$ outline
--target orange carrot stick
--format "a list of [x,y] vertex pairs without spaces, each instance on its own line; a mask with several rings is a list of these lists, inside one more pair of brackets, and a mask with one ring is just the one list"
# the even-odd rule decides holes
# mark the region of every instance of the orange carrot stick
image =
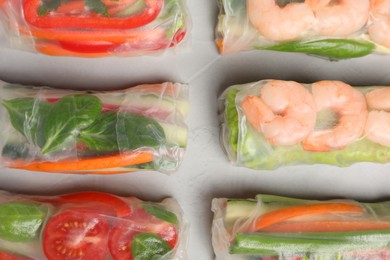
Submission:
[[[140,164],[150,162],[153,160],[153,156],[152,152],[148,151],[142,152],[131,152],[133,151],[121,154],[91,158],[87,158],[78,160],[66,160],[54,162],[34,162],[30,164],[26,165],[15,164],[9,167],[13,168],[28,170],[32,171],[55,172],[78,171],[94,170],[111,168],[122,167]],[[103,171],[102,174],[106,174]]]
[[341,232],[358,231],[377,230],[381,230],[390,229],[390,222],[376,221],[314,221],[312,222],[288,222],[278,223],[261,229],[258,231],[265,232]]
[[221,37],[220,39],[218,39],[215,41],[218,48],[221,54],[223,51],[223,41]]
[[348,213],[363,213],[364,209],[358,205],[343,203],[323,203],[319,204],[315,204],[295,206],[285,208],[273,211],[265,214],[259,217],[255,225],[257,231],[274,224],[296,217],[306,215],[321,214],[343,212]]

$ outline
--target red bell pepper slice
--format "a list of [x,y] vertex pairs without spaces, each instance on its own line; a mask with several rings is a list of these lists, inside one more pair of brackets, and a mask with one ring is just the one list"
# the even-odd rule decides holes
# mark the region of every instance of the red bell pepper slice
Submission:
[[77,16],[65,15],[58,15],[52,14],[39,16],[38,10],[43,0],[25,0],[23,7],[24,15],[25,19],[30,25],[41,28],[71,28],[94,29],[129,29],[143,26],[153,21],[159,14],[164,4],[164,0],[145,0],[145,7],[141,12],[128,17],[110,17],[102,15]]

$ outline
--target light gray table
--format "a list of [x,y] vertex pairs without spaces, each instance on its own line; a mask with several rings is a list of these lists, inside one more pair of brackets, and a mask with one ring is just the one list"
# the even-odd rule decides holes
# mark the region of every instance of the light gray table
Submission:
[[49,57],[42,55],[0,48],[0,79],[5,81],[68,88],[81,88],[106,89],[131,86],[140,83],[173,81],[190,84],[190,114],[188,119],[189,133],[188,148],[183,163],[178,172],[170,176],[154,172],[144,172],[110,176],[85,176],[22,172],[14,170],[2,170],[0,174],[0,189],[19,193],[38,194],[55,194],[85,190],[95,190],[115,193],[121,195],[134,195],[146,200],[159,200],[167,196],[174,196],[183,207],[185,214],[191,225],[188,247],[188,259],[213,259],[210,231],[212,216],[210,209],[212,197],[252,197],[258,193],[269,193],[306,198],[324,198],[345,197],[364,200],[390,199],[390,165],[362,163],[346,168],[319,165],[286,167],[267,172],[258,172],[242,168],[235,168],[227,161],[219,142],[219,125],[217,111],[217,97],[228,85],[270,78],[295,80],[302,82],[311,82],[324,79],[339,79],[355,85],[390,84],[390,56],[377,55],[345,61],[333,62],[304,55],[268,52],[243,53],[223,57],[219,55],[213,41],[217,12],[215,0],[187,0],[193,23],[191,50],[183,54],[128,58],[118,58],[86,59]]

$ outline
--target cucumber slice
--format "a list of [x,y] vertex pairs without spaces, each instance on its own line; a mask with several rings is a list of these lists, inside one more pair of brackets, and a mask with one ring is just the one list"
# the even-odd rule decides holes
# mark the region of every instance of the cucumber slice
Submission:
[[186,147],[187,142],[188,130],[186,127],[184,127],[176,125],[171,125],[173,124],[159,122],[165,133],[168,143],[178,144],[181,147]]
[[255,213],[256,209],[257,201],[255,200],[228,200],[227,203],[225,214],[225,220],[226,224],[235,222],[238,219],[244,218],[248,218]]

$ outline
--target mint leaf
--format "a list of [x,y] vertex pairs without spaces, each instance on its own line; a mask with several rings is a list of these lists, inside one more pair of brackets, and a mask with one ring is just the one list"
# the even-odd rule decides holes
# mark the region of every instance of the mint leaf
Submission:
[[40,16],[44,16],[48,14],[50,12],[58,9],[58,8],[61,4],[61,0],[42,0],[42,2],[38,9],[38,15]]
[[0,238],[5,240],[17,242],[26,242],[31,240],[35,238],[38,234],[39,229],[43,223],[46,214],[38,205],[34,203],[20,202],[7,202],[9,203],[0,204]]
[[44,130],[44,124],[48,113],[53,106],[49,103],[38,99],[30,98],[16,98],[18,99],[6,100],[3,101],[3,106],[7,109],[10,119],[12,125],[17,131],[25,136],[32,143],[41,147],[45,143]]
[[118,151],[118,145],[116,133],[117,116],[117,112],[109,112],[100,114],[96,119],[95,122],[88,127],[81,131],[79,139],[86,144],[90,150],[101,152]]
[[98,14],[102,14],[105,16],[109,16],[109,14],[106,5],[100,0],[84,0],[85,6],[86,6],[88,10],[92,10],[96,13]]
[[162,206],[149,204],[145,204],[142,206],[145,211],[159,219],[173,224],[178,224],[178,220],[176,215],[173,213],[163,208]]
[[46,142],[41,151],[44,154],[49,153],[65,147],[62,147],[68,143],[74,143],[80,132],[82,130],[91,125],[102,111],[102,104],[100,99],[92,95],[70,95],[64,97],[56,103],[47,116],[45,127],[45,136]]
[[144,260],[159,259],[168,253],[172,250],[168,243],[164,239],[157,235],[152,233],[142,233],[135,235],[131,243],[131,252],[134,259],[140,260]]
[[156,148],[166,143],[166,139],[164,131],[160,124],[155,120],[141,115],[126,113],[128,112],[118,112],[117,133],[117,140],[119,149],[135,149],[143,147],[149,147]]

